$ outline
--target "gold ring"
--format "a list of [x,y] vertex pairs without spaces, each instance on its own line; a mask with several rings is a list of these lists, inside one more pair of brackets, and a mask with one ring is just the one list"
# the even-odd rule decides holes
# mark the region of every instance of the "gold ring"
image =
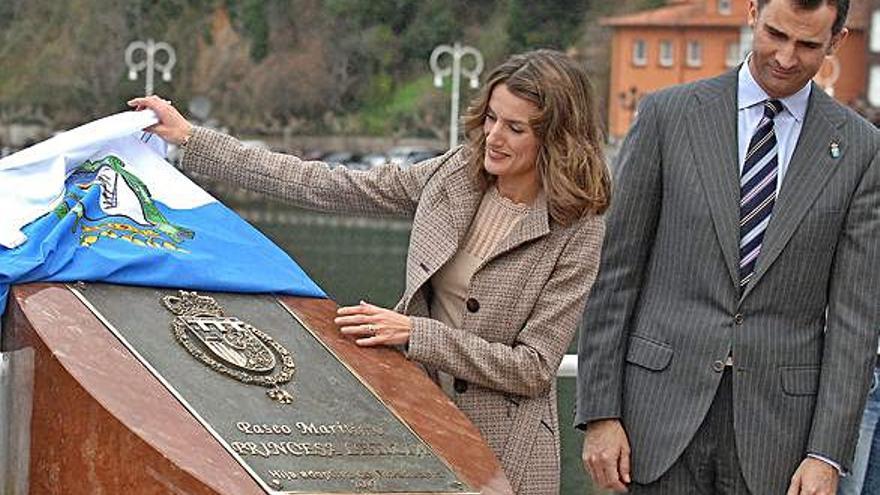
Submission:
[[375,325],[373,324],[368,324],[368,330],[369,330],[371,335],[374,336],[377,334],[377,329]]

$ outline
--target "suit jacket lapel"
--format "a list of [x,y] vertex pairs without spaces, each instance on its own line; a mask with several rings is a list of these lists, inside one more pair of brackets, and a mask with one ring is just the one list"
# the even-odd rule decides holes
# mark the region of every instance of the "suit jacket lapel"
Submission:
[[[846,151],[845,144],[841,139],[840,127],[845,121],[843,110],[820,88],[813,84],[808,108],[804,123],[780,190],[757,262],[754,278],[744,292],[743,297],[747,295],[778,257],[786,245],[827,181],[836,169]],[[831,157],[829,150],[832,142],[838,143],[841,155],[836,158]]]
[[737,71],[733,70],[717,78],[705,81],[696,92],[694,107],[691,111],[688,125],[691,147],[704,189],[716,232],[732,282],[738,286],[739,242],[739,198],[740,194],[737,143],[737,110],[736,105]]
[[453,171],[444,182],[444,188],[450,203],[450,210],[453,220],[454,234],[455,248],[460,245],[470,225],[482,198],[483,191],[479,190],[470,175],[467,167],[464,166]]
[[534,207],[527,213],[525,217],[514,226],[510,233],[500,240],[485,259],[478,265],[477,272],[490,261],[504,253],[514,249],[525,243],[550,233],[549,220],[548,205],[545,194],[542,191],[536,199]]
[[[468,175],[467,167],[463,165],[450,171],[442,180],[442,186],[436,200],[421,222],[413,227],[410,257],[420,263],[419,269],[411,272],[414,277],[408,284],[408,290],[414,293],[450,259],[454,256],[461,244],[479,204],[482,194]],[[422,198],[426,204],[431,203],[432,198]],[[432,235],[423,235],[429,231]]]

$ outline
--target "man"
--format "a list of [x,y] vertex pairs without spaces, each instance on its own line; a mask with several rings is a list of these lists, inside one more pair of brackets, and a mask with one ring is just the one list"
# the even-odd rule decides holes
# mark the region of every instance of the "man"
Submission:
[[671,88],[645,98],[616,164],[616,188],[599,274],[587,306],[580,341],[577,425],[586,429],[583,462],[598,486],[638,493],[687,494],[691,493],[834,494],[840,472],[846,472],[852,459],[859,420],[870,381],[880,315],[880,165],[878,131],[810,83],[826,56],[835,52],[846,36],[847,0],[751,0],[748,17],[754,33],[753,50],[744,66],[717,78]]

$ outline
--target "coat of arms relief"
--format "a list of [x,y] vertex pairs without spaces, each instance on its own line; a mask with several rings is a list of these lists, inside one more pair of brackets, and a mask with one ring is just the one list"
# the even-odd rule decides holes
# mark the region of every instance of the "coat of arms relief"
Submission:
[[269,388],[267,396],[285,405],[293,402],[293,395],[280,387],[292,379],[295,369],[295,362],[290,352],[266,333],[233,316],[226,316],[223,309],[212,297],[200,295],[196,292],[180,291],[177,296],[166,296],[162,298],[163,305],[176,316],[171,325],[175,338],[193,357],[212,369],[246,384],[252,384]]

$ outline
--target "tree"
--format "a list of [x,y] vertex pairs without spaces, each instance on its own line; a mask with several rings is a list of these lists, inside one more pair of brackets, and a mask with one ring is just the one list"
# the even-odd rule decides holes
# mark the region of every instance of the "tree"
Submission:
[[518,52],[538,48],[551,48],[564,50],[573,44],[579,36],[581,27],[585,21],[585,13],[589,2],[582,0],[509,0],[508,25],[508,31],[510,39],[510,52]]

